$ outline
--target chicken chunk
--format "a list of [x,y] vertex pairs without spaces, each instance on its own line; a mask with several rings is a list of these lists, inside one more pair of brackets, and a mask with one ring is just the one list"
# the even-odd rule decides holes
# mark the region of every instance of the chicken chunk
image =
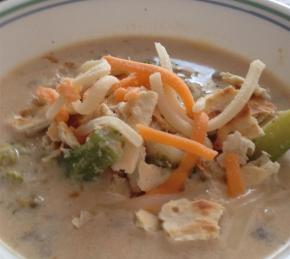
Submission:
[[235,133],[228,135],[226,139],[223,143],[223,147],[222,148],[223,152],[217,159],[217,160],[221,166],[223,166],[223,162],[224,154],[225,153],[233,152],[239,155],[241,165],[245,165],[247,162],[249,158],[249,156],[253,154],[255,150],[255,144],[250,140],[244,137],[237,131]]
[[234,88],[235,87],[230,86],[223,89],[219,89],[217,90],[213,93],[212,94],[205,97],[204,111],[207,113],[210,118],[212,118],[216,116],[224,110],[226,106],[230,103],[237,93],[239,91]]
[[141,90],[137,99],[133,99],[128,101],[127,103],[122,106],[120,106],[119,110],[120,114],[125,121],[130,125],[131,125],[133,128],[136,124],[141,123],[145,125],[149,125],[151,123],[153,114],[156,106],[157,104],[158,96],[156,92],[145,90]]
[[257,119],[252,116],[250,110],[248,106],[246,106],[237,116],[217,131],[217,138],[215,143],[216,147],[216,148],[220,148],[223,142],[227,137],[229,134],[238,131],[245,137],[250,139],[254,139],[255,138],[263,135],[264,133],[263,129],[259,126]]
[[141,191],[148,191],[159,185],[165,181],[169,176],[169,171],[166,169],[159,167],[155,165],[146,163],[145,160],[146,152],[144,146],[141,150],[139,160],[137,167],[137,171],[133,172],[137,174],[136,178],[136,182]]
[[136,212],[136,226],[142,228],[147,231],[156,231],[160,229],[160,222],[157,216],[145,210],[140,210]]
[[68,127],[64,122],[60,122],[57,127],[58,127],[58,134],[59,138],[62,142],[66,144],[70,147],[72,148],[77,147],[80,145],[72,130],[72,128]]
[[272,162],[269,157],[266,153],[263,153],[257,160],[250,162],[241,168],[241,169],[245,183],[248,188],[254,187],[264,182],[271,177],[277,174],[280,168],[280,166],[278,162]]

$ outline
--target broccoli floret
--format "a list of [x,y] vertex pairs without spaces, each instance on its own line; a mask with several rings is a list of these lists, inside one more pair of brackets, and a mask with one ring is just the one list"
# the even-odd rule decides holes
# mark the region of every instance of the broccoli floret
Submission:
[[89,181],[102,173],[112,165],[122,156],[123,150],[122,148],[123,140],[120,134],[116,131],[112,129],[108,128],[98,128],[95,132],[91,134],[85,144],[84,144],[65,153],[60,162],[63,164],[66,170],[66,174],[70,177],[75,178],[79,180]]

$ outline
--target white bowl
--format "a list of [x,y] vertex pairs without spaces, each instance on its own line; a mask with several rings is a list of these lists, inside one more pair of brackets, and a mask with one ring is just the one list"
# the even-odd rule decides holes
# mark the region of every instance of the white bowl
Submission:
[[[223,0],[130,0],[119,1],[115,0],[29,0],[11,0],[0,3],[0,76],[8,71],[18,64],[49,50],[74,42],[95,38],[102,38],[115,35],[149,35],[177,37],[206,42],[239,54],[244,57],[250,59],[260,58],[266,63],[268,68],[279,78],[285,82],[290,82],[290,9],[285,5],[279,4],[275,1]],[[0,250],[0,258],[16,258],[3,246]],[[286,246],[276,256],[287,256],[290,252]]]

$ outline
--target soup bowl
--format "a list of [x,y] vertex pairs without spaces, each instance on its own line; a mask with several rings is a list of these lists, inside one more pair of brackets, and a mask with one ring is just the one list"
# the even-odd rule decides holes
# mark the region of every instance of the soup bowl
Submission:
[[[236,54],[246,59],[251,60],[259,58],[264,61],[271,72],[288,86],[290,81],[290,8],[276,1],[209,0],[149,0],[145,1],[127,0],[120,1],[108,0],[41,0],[37,1],[31,0],[11,0],[0,3],[0,77],[18,65],[36,56],[71,43],[93,39],[121,36],[125,38],[131,36],[139,36],[168,37],[184,39],[209,44]],[[0,247],[0,258],[17,258],[22,256],[11,250],[3,243]],[[290,254],[287,243],[269,257],[283,258]]]

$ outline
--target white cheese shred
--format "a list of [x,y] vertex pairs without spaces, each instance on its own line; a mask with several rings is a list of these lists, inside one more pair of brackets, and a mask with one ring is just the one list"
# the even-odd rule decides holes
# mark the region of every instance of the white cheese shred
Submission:
[[155,42],[155,46],[157,53],[159,57],[161,67],[162,67],[172,72],[173,70],[170,58],[167,52],[165,47],[161,44],[159,42]]
[[115,129],[116,130],[125,137],[128,141],[134,145],[134,146],[139,147],[143,144],[143,140],[141,136],[131,127],[126,123],[118,118],[113,116],[103,116],[92,120],[85,124],[81,126],[77,129],[77,133],[84,135],[86,135],[90,133],[100,126],[108,126]]
[[265,67],[265,64],[259,60],[254,60],[250,65],[249,70],[243,83],[238,93],[227,107],[223,110],[224,111],[209,121],[208,126],[208,132],[213,131],[223,126],[235,117],[243,108],[249,100],[252,95],[257,87],[259,79]]
[[111,88],[113,84],[117,83],[119,81],[116,77],[107,75],[101,78],[90,88],[86,91],[84,96],[84,101],[82,102],[78,100],[72,103],[74,110],[80,114],[84,115],[88,115],[94,112],[98,107],[104,100],[108,92]]
[[[157,93],[158,95],[158,103],[157,105],[161,113],[165,118],[168,123],[176,130],[182,134],[190,138],[192,129],[191,123],[188,120],[184,119],[184,114],[179,110],[181,109],[174,109],[175,105],[170,102],[165,94],[160,73],[155,73],[150,76],[150,83],[151,89]],[[170,100],[172,101],[172,97]]]

